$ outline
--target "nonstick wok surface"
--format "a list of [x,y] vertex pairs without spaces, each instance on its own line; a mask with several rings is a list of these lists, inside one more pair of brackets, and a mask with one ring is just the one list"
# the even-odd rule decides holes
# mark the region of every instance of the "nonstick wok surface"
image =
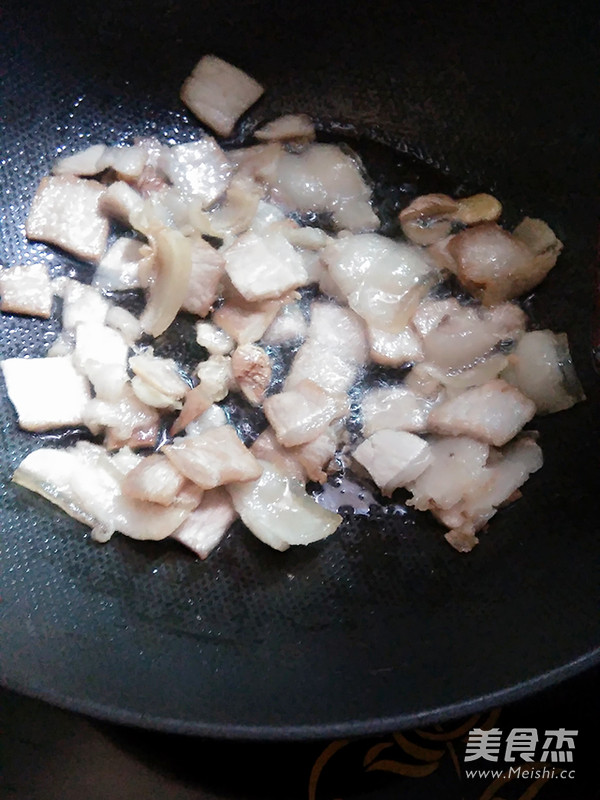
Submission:
[[[324,543],[276,554],[238,526],[205,563],[171,543],[139,543],[117,536],[105,547],[91,542],[85,528],[9,481],[15,466],[41,440],[19,430],[2,384],[0,462],[0,679],[8,687],[110,720],[172,731],[241,738],[293,738],[353,734],[412,726],[489,706],[542,687],[598,660],[600,640],[599,538],[597,516],[599,435],[598,394],[590,350],[598,187],[598,46],[596,10],[544,4],[414,3],[351,6],[345,3],[187,2],[17,3],[10,0],[0,15],[0,264],[44,258],[55,275],[64,269],[88,281],[91,269],[24,237],[24,219],[37,184],[61,146],[73,151],[89,142],[123,142],[143,133],[183,142],[199,136],[199,125],[178,101],[179,86],[201,54],[213,52],[247,70],[267,87],[267,94],[243,121],[241,139],[256,125],[283,112],[302,111],[358,147],[379,189],[396,208],[416,191],[469,188],[493,190],[505,202],[509,223],[524,213],[547,220],[566,245],[558,265],[528,306],[537,325],[567,331],[588,400],[569,411],[535,421],[547,463],[526,485],[522,500],[499,513],[470,556],[459,555],[444,543],[440,528],[424,514],[376,508],[368,515],[345,514],[344,526]],[[0,320],[2,357],[44,354],[59,327],[58,313],[49,322],[7,315]]]

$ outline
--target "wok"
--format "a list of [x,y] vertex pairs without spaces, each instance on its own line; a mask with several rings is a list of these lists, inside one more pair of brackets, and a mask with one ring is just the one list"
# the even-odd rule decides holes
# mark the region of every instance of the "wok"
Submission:
[[[211,51],[247,70],[269,89],[244,122],[241,134],[284,111],[307,111],[323,131],[337,132],[364,149],[367,166],[379,187],[395,185],[390,202],[400,205],[416,188],[491,189],[506,203],[508,223],[525,213],[547,220],[566,245],[558,265],[528,305],[537,325],[567,331],[588,401],[567,412],[535,421],[547,463],[526,485],[523,499],[499,513],[470,556],[459,555],[444,543],[439,527],[425,515],[374,508],[368,515],[346,513],[343,529],[326,541],[282,554],[271,551],[238,526],[204,564],[171,543],[137,543],[118,536],[107,546],[94,545],[81,525],[9,482],[13,469],[38,440],[19,431],[2,387],[0,472],[2,533],[0,559],[1,681],[5,686],[78,711],[119,722],[171,731],[240,738],[294,738],[354,734],[412,726],[505,702],[556,681],[598,660],[600,640],[599,528],[597,517],[599,433],[598,393],[591,355],[593,264],[598,205],[598,21],[593,7],[527,2],[517,4],[441,3],[349,4],[338,2],[162,2],[9,3],[1,14],[1,264],[40,258],[85,277],[90,269],[25,239],[23,224],[34,189],[60,146],[73,151],[88,141],[116,142],[148,132],[183,142],[198,135],[198,125],[178,102],[178,87],[200,55]],[[59,324],[6,315],[0,320],[2,356],[43,355]]]

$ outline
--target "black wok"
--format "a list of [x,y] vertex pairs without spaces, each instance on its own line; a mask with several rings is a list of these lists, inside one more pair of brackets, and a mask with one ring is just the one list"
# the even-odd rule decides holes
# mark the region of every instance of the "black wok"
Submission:
[[[493,190],[506,204],[509,223],[524,212],[547,220],[565,243],[564,256],[529,306],[537,324],[567,331],[588,400],[569,411],[536,421],[547,464],[525,486],[523,499],[498,515],[472,555],[460,556],[445,544],[438,527],[424,515],[374,513],[348,517],[342,530],[325,542],[282,554],[271,551],[238,527],[204,564],[171,543],[136,543],[117,536],[107,547],[93,544],[80,524],[8,482],[16,464],[40,441],[19,431],[4,393],[1,404],[0,679],[5,686],[70,708],[116,721],[166,730],[229,737],[299,738],[399,728],[466,713],[539,689],[598,660],[600,641],[599,525],[597,519],[599,434],[598,393],[591,362],[592,273],[598,205],[598,49],[596,12],[585,5],[446,3],[349,4],[338,2],[187,2],[17,3],[10,0],[1,13],[0,261],[4,266],[37,257],[85,276],[90,270],[24,238],[23,223],[35,186],[61,145],[72,151],[88,140],[116,142],[141,133],[158,133],[182,141],[198,135],[198,126],[178,102],[178,87],[200,55],[211,51],[246,69],[269,89],[245,121],[243,131],[284,111],[301,110],[314,115],[322,129],[392,147],[365,146],[365,159],[376,181],[403,181],[393,200],[399,204],[411,191],[446,186]],[[59,324],[5,315],[0,321],[2,355],[42,355]]]

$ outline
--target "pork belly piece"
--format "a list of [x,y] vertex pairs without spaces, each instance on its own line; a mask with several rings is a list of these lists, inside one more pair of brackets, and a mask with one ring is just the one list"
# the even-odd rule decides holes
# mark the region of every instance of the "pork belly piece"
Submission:
[[202,413],[185,427],[186,433],[190,435],[198,435],[211,428],[228,424],[227,417],[222,407],[216,404],[212,404]]
[[304,470],[307,480],[323,483],[327,480],[327,470],[334,457],[339,445],[343,428],[341,423],[335,423],[331,425],[311,441],[288,449]]
[[11,358],[0,362],[4,377],[8,396],[15,408],[21,428],[31,431],[43,431],[79,425],[83,422],[84,409],[90,398],[89,382],[77,371],[71,356],[51,358]]
[[197,343],[206,348],[210,355],[229,355],[235,347],[235,343],[232,338],[228,333],[210,322],[198,322],[196,325],[196,339]]
[[225,261],[222,255],[199,236],[194,236],[189,239],[191,246],[191,268],[188,286],[182,305],[183,310],[201,317],[207,316],[218,297],[225,266]]
[[205,492],[199,505],[189,516],[183,524],[172,534],[172,538],[180,542],[189,548],[204,561],[220,542],[238,516],[227,491],[223,488],[218,487]]
[[330,394],[308,378],[296,384],[294,388],[270,396],[264,401],[263,408],[266,417],[273,428],[280,443],[287,447],[298,445],[311,441],[324,432],[331,422],[342,417],[348,413],[349,405],[347,396],[343,393]]
[[156,410],[139,400],[128,383],[124,389],[122,394],[116,401],[108,401],[97,398],[90,399],[83,410],[83,422],[94,435],[105,431],[105,444],[108,449],[117,449],[126,445],[133,447],[154,447],[158,438],[160,418]]
[[261,141],[283,141],[296,140],[313,141],[316,135],[314,125],[310,117],[305,114],[286,114],[275,119],[269,122],[254,132],[254,137]]
[[406,327],[422,298],[437,279],[437,271],[433,270],[416,247],[399,242],[395,242],[381,235],[370,233],[338,238],[323,249],[321,256],[335,284],[347,299],[349,306],[372,327],[390,333],[398,333]]
[[416,433],[423,432],[427,429],[427,420],[435,402],[417,394],[406,386],[393,386],[389,387],[379,387],[368,390],[363,396],[361,402],[362,427],[364,436],[368,437],[377,431],[384,429],[399,430]]
[[270,181],[271,189],[276,199],[290,209],[302,212],[330,212],[336,228],[354,231],[375,230],[379,228],[380,222],[371,205],[371,190],[364,179],[359,161],[335,145],[318,143],[310,146],[298,154],[286,152],[281,153],[276,164],[276,176]]
[[82,284],[75,280],[67,279],[61,291],[63,301],[62,322],[64,330],[69,331],[74,330],[80,323],[91,323],[104,324],[110,307],[108,300],[100,294],[96,288]]
[[227,240],[246,231],[252,224],[257,212],[258,204],[265,194],[265,189],[248,176],[240,175],[233,178],[219,207],[206,213],[209,219],[210,229],[205,233]]
[[52,305],[52,291],[47,266],[40,264],[20,265],[0,270],[0,309],[6,313],[14,313],[49,318],[51,313]]
[[189,390],[189,385],[181,376],[178,366],[174,360],[155,356],[151,347],[129,358],[129,366],[134,373],[155,389],[178,400],[182,398]]
[[274,320],[267,329],[262,337],[263,342],[269,344],[280,344],[297,341],[305,338],[308,328],[308,324],[301,309],[297,303],[288,303],[282,306]]
[[404,431],[382,429],[375,432],[354,450],[353,456],[369,473],[384,495],[390,495],[395,489],[417,479],[432,461],[428,443],[417,435]]
[[73,359],[75,365],[90,381],[94,388],[96,396],[102,399],[112,401],[117,400],[121,395],[128,380],[127,367],[128,346],[120,333],[106,326],[93,322],[78,324],[75,333],[75,349]]
[[243,444],[232,426],[226,425],[206,430],[201,435],[178,437],[173,444],[165,446],[162,451],[179,471],[203,489],[211,489],[217,486],[234,482],[253,480],[261,474],[261,467],[259,462]]
[[204,123],[221,135],[226,137],[231,135],[238,118],[257,101],[264,91],[260,84],[241,70],[214,55],[205,55],[200,60],[182,86],[180,96],[185,105]]
[[49,499],[72,516],[94,528],[92,535],[100,541],[107,541],[116,530],[135,539],[162,539],[172,534],[185,520],[200,501],[202,494],[196,487],[184,491],[171,506],[167,507],[126,497],[123,493],[124,474],[112,464],[112,458],[102,447],[82,441],[72,448],[62,449],[45,448],[35,451],[25,458],[13,476],[13,480]]
[[140,145],[120,145],[106,148],[100,160],[100,166],[104,169],[109,168],[113,170],[119,179],[124,180],[134,181],[140,178],[148,162],[148,151],[147,147]]
[[333,533],[338,527],[342,520],[341,516],[325,509],[306,493],[304,486],[293,478],[283,473],[274,464],[261,460],[260,465],[262,471],[260,477],[256,480],[229,485],[228,489],[235,508],[247,528],[260,540],[278,550],[285,550],[291,545],[301,544],[306,545],[325,538]]
[[163,149],[157,164],[182,196],[198,199],[204,208],[211,206],[227,189],[233,172],[232,165],[224,152],[212,137],[206,135],[200,140]]
[[94,275],[93,284],[101,289],[111,291],[119,291],[139,288],[141,285],[139,272],[140,264],[147,256],[147,245],[139,240],[123,237],[119,237],[108,250],[100,261]]
[[305,484],[307,479],[307,473],[296,454],[297,448],[285,448],[278,440],[273,429],[269,425],[256,439],[251,446],[250,449],[254,456],[261,461],[265,461],[272,464],[285,475],[292,477],[300,483]]
[[537,286],[546,276],[555,263],[562,246],[556,237],[553,245],[545,252],[537,254],[521,239],[512,235],[494,223],[485,223],[455,235],[448,248],[457,262],[457,276],[462,285],[485,305],[490,306],[519,296]]
[[106,217],[100,212],[99,202],[105,188],[98,182],[65,175],[44,177],[41,181],[33,200],[26,224],[27,238],[55,245],[83,260],[98,262],[106,248],[109,227]]
[[140,215],[143,210],[144,202],[141,196],[137,191],[124,181],[116,181],[107,187],[100,198],[99,205],[100,211],[105,215],[116,220],[124,225],[130,225],[134,228],[132,220],[136,215]]
[[139,321],[133,314],[123,307],[117,306],[111,306],[106,315],[106,325],[118,331],[129,346],[133,346],[137,340],[141,337],[142,333],[141,325]]
[[105,145],[101,144],[96,144],[74,153],[70,155],[60,157],[53,163],[52,172],[55,175],[66,175],[83,177],[96,175],[104,169],[103,162],[103,158],[107,149]]
[[256,406],[260,405],[270,384],[272,372],[271,360],[263,348],[252,344],[246,344],[238,347],[233,353],[231,359],[232,372],[237,385],[251,405]]
[[158,452],[144,457],[125,477],[122,488],[125,496],[136,499],[153,502],[163,506],[168,506],[175,502],[177,496],[185,483],[185,479],[181,473],[177,471],[166,457]]
[[526,396],[535,402],[537,413],[546,414],[567,409],[586,398],[577,376],[571,357],[567,335],[563,333],[557,334],[549,330],[527,332],[507,359],[507,367],[500,376],[516,387]]
[[495,379],[485,384],[468,389],[457,396],[446,400],[433,408],[429,416],[427,424],[428,430],[438,434],[455,435],[465,435],[498,447],[504,445],[518,433],[526,422],[533,418],[536,410],[535,403],[527,398],[517,389],[501,379]]
[[225,287],[225,303],[215,310],[212,316],[214,323],[224,330],[240,345],[251,343],[259,340],[276,317],[279,311],[290,299],[285,297],[272,300],[265,300],[253,303],[246,300],[230,285]]
[[392,333],[371,327],[368,328],[368,336],[370,347],[370,357],[376,363],[386,366],[399,367],[405,364],[418,362],[424,359],[421,342],[414,331],[408,326],[396,333]]
[[350,310],[328,302],[314,301],[311,307],[311,318],[307,338],[295,357],[285,383],[285,390],[293,389],[303,380],[310,379],[326,391],[334,393],[347,391],[354,381],[361,367],[366,363],[368,350],[364,326],[361,320]]
[[224,251],[226,271],[234,286],[247,301],[254,301],[277,298],[289,290],[307,284],[308,277],[301,258],[283,235],[276,233],[261,237],[252,232],[248,232],[237,239],[238,240]]

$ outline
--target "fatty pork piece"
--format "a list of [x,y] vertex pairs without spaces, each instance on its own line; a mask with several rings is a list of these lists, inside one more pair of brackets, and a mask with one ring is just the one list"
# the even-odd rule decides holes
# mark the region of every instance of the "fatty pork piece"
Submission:
[[160,453],[153,453],[140,460],[138,464],[127,474],[123,482],[123,492],[127,497],[157,503],[163,506],[169,506],[175,501],[178,494],[185,484],[185,479],[181,473],[175,469],[168,459]]
[[507,367],[502,374],[502,378],[518,388],[522,393],[534,402],[538,413],[547,414],[567,409],[586,397],[576,374],[569,349],[567,334],[556,334],[549,330],[527,332],[519,342],[515,350],[507,357]]
[[241,345],[252,343],[258,341],[269,327],[277,315],[282,306],[289,302],[289,296],[271,300],[264,300],[257,302],[249,302],[226,280],[224,288],[224,303],[215,310],[212,315],[213,322],[226,332],[234,341]]
[[121,395],[128,380],[127,367],[128,346],[120,333],[104,325],[93,322],[79,324],[75,330],[75,347],[73,359],[76,366],[92,383],[96,396],[101,399],[111,401],[117,400]]
[[211,489],[217,486],[234,482],[253,480],[261,474],[261,466],[257,460],[241,441],[232,426],[226,425],[207,430],[201,434],[192,436],[187,435],[177,439],[170,445],[165,446],[162,451],[179,471],[203,489]]
[[424,357],[421,343],[418,336],[412,328],[408,326],[396,333],[391,333],[371,327],[368,328],[368,336],[370,347],[370,357],[372,361],[383,366],[398,367],[403,365],[422,361]]
[[212,137],[205,136],[198,141],[162,149],[158,162],[158,167],[183,196],[198,199],[204,208],[211,206],[227,189],[233,172],[233,168],[227,156]]
[[155,247],[156,269],[150,289],[147,305],[140,319],[144,331],[155,337],[161,334],[170,326],[189,295],[189,288],[192,269],[192,248],[190,240],[177,231],[164,228],[157,233]]
[[99,204],[104,188],[99,182],[74,177],[60,175],[43,177],[33,199],[26,225],[27,238],[55,245],[83,260],[98,262],[106,248],[109,227],[106,217],[100,212]]
[[374,433],[359,445],[353,452],[353,458],[365,467],[383,494],[390,496],[395,489],[415,480],[427,467],[431,462],[431,456],[427,442],[417,435],[404,431],[382,429]]
[[535,403],[524,395],[515,387],[500,379],[495,379],[480,386],[470,388],[456,396],[445,400],[433,408],[429,416],[427,424],[428,430],[435,433],[449,435],[464,435],[499,447],[509,442],[536,413]]
[[94,176],[100,172],[103,168],[102,163],[107,147],[103,144],[96,144],[74,153],[70,155],[60,157],[53,163],[52,172],[55,175],[66,175],[84,177]]
[[106,324],[120,333],[129,346],[133,346],[142,335],[142,331],[140,322],[133,314],[123,307],[117,306],[111,306],[106,316]]
[[185,545],[204,560],[220,542],[238,516],[227,491],[223,487],[218,487],[205,492],[199,506],[191,513],[185,521],[170,537]]
[[[250,177],[242,175],[233,178],[219,207],[206,213],[208,228],[201,232],[227,240],[241,234],[249,229],[256,215],[259,203],[266,191]],[[195,216],[192,221],[196,220]]]
[[518,497],[517,491],[532,473],[541,468],[543,462],[542,451],[531,436],[521,436],[500,451],[466,437],[432,438],[430,442],[432,460],[430,466],[408,487],[413,495],[406,503],[420,510],[431,510],[438,520],[450,529],[446,536],[447,541],[456,549],[462,552],[469,552],[478,542],[476,532],[482,529],[499,508]]
[[154,356],[151,347],[129,358],[129,366],[134,374],[131,384],[133,391],[140,400],[150,406],[158,408],[181,408],[180,401],[190,389],[189,385],[184,381],[174,360]]
[[496,198],[487,194],[479,194],[457,200],[443,194],[428,194],[419,196],[400,212],[399,219],[405,236],[417,245],[428,246],[439,242],[449,235],[456,224],[469,226],[487,222],[496,222],[502,214],[502,206]]
[[182,305],[182,309],[198,316],[207,317],[219,295],[221,281],[224,273],[225,261],[220,253],[199,236],[193,236],[189,238],[191,249],[191,267],[189,281]]
[[292,302],[282,306],[277,315],[264,334],[262,338],[263,342],[269,344],[281,344],[301,340],[305,338],[308,330],[308,324],[299,305]]
[[56,286],[57,281],[53,282],[55,286],[55,293],[62,297],[63,301],[62,320],[63,330],[72,331],[81,323],[91,323],[104,324],[106,320],[110,307],[108,300],[95,288],[71,279],[58,279],[62,282]]
[[285,390],[295,389],[304,379],[309,379],[326,391],[334,394],[346,392],[354,382],[361,367],[366,363],[368,350],[364,326],[361,320],[353,311],[328,302],[314,301],[311,307],[311,316],[307,338],[295,357],[285,383]]
[[76,368],[71,356],[50,358],[11,358],[0,362],[8,396],[16,411],[20,427],[29,431],[43,431],[79,425],[83,422],[85,408],[90,399],[90,390],[88,381]]
[[293,388],[270,396],[264,401],[263,408],[266,417],[273,428],[280,443],[287,447],[303,444],[311,441],[324,432],[331,422],[346,415],[349,409],[349,402],[345,393],[329,393],[308,378],[297,383]]
[[106,188],[100,199],[99,207],[102,213],[111,218],[116,220],[123,225],[134,227],[132,220],[138,215],[142,214],[144,206],[144,201],[140,194],[125,181],[115,181]]
[[336,145],[319,143],[311,145],[299,154],[282,152],[276,162],[276,175],[269,184],[275,199],[291,210],[296,210],[302,213],[315,212],[327,212],[331,214],[333,222],[337,229],[345,229],[355,232],[379,229],[380,222],[371,205],[371,190],[363,177],[361,166],[357,158],[350,155]]
[[238,347],[233,353],[231,359],[232,372],[237,386],[252,406],[259,406],[262,402],[271,380],[272,370],[271,360],[263,348],[252,344],[246,344]]
[[[426,315],[422,313],[416,324],[422,331],[424,360],[448,372],[460,370],[470,367],[483,357],[490,355],[500,342],[517,340],[523,335],[527,322],[525,313],[513,303],[505,303],[490,309],[473,306],[454,305],[453,309],[449,308],[449,301],[435,301],[430,303],[428,312],[429,322],[425,320]],[[434,316],[436,302],[446,311],[435,325]]]
[[93,284],[103,290],[112,291],[121,291],[139,288],[142,284],[140,277],[140,263],[148,257],[148,246],[140,241],[126,237],[119,237],[111,246],[100,261],[94,275]]
[[222,407],[216,404],[211,404],[203,413],[185,427],[186,434],[195,435],[203,433],[206,430],[228,424],[227,417]]
[[182,86],[180,95],[181,99],[201,121],[223,136],[230,136],[239,117],[258,100],[265,90],[260,84],[241,70],[214,55],[205,55],[197,64]]
[[426,431],[428,418],[437,399],[431,400],[421,396],[405,386],[391,386],[389,387],[379,387],[368,390],[363,396],[361,402],[362,428],[364,437],[369,437],[379,430],[388,429],[420,433]]
[[499,351],[479,359],[471,366],[463,369],[447,371],[440,368],[432,363],[424,362],[416,364],[410,372],[405,381],[405,386],[420,395],[434,401],[436,397],[441,400],[441,394],[445,393],[448,397],[452,397],[470,388],[482,385],[502,375],[509,365],[509,359]]
[[[528,233],[533,227],[527,223],[522,238],[518,236],[519,227],[513,236],[494,223],[487,223],[467,229],[451,238],[448,248],[456,263],[455,271],[461,284],[487,307],[519,296],[532,289],[542,281],[555,264],[563,246],[547,225],[540,220],[535,220],[544,228]],[[539,243],[540,251],[533,249]]]
[[307,480],[306,470],[295,455],[296,448],[285,448],[278,440],[273,429],[268,425],[259,435],[252,444],[250,448],[251,452],[258,460],[268,462],[274,465],[280,472],[293,478],[300,483],[305,484]]
[[335,421],[314,439],[309,442],[288,449],[288,451],[303,469],[307,480],[323,483],[327,480],[327,470],[334,457],[340,443],[344,429],[343,422]]
[[212,355],[205,361],[200,363],[197,372],[200,382],[197,386],[187,392],[185,396],[182,410],[171,428],[171,436],[179,433],[208,411],[211,405],[224,399],[231,390],[237,387],[232,368],[232,359],[228,356]]
[[0,270],[0,309],[4,312],[30,315],[49,319],[52,308],[52,291],[47,266],[40,264],[31,265],[18,265],[11,268]]
[[136,539],[164,539],[180,527],[202,498],[202,491],[196,486],[187,483],[176,496],[174,502],[168,507],[126,496],[123,491],[125,476],[116,463],[116,456],[111,456],[100,446],[80,441],[75,447],[64,449],[44,448],[30,453],[17,469],[13,477],[15,482],[42,495],[72,516],[93,528],[93,537],[104,542],[116,531]]
[[235,347],[235,343],[230,335],[225,331],[210,322],[198,322],[196,325],[196,341],[208,351],[210,355],[220,355],[222,356],[229,355]]
[[82,416],[82,421],[95,436],[104,431],[105,435],[105,446],[110,450],[118,449],[126,445],[134,448],[155,447],[158,438],[160,421],[158,411],[142,402],[134,393],[131,387],[128,383],[124,389],[122,395],[115,401],[102,400],[97,397],[90,400],[85,405]]
[[322,250],[322,258],[335,284],[346,298],[350,307],[375,329],[391,333],[398,333],[406,327],[422,299],[437,278],[437,272],[427,262],[417,247],[403,243],[396,242],[378,234],[361,234],[337,239]]
[[233,484],[227,487],[234,506],[246,526],[257,538],[277,550],[284,551],[291,545],[306,545],[325,538],[334,532],[343,520],[341,516],[325,509],[307,494],[303,484],[283,472],[273,464],[266,461],[259,461],[261,473],[257,480]]
[[282,141],[297,140],[312,141],[316,137],[314,125],[310,117],[305,114],[288,114],[277,118],[266,124],[254,132],[254,137],[261,141]]
[[261,237],[250,231],[241,236],[229,247],[224,251],[226,272],[234,286],[248,302],[277,298],[286,292],[308,283],[308,277],[301,258],[299,254],[281,233],[272,233]]

